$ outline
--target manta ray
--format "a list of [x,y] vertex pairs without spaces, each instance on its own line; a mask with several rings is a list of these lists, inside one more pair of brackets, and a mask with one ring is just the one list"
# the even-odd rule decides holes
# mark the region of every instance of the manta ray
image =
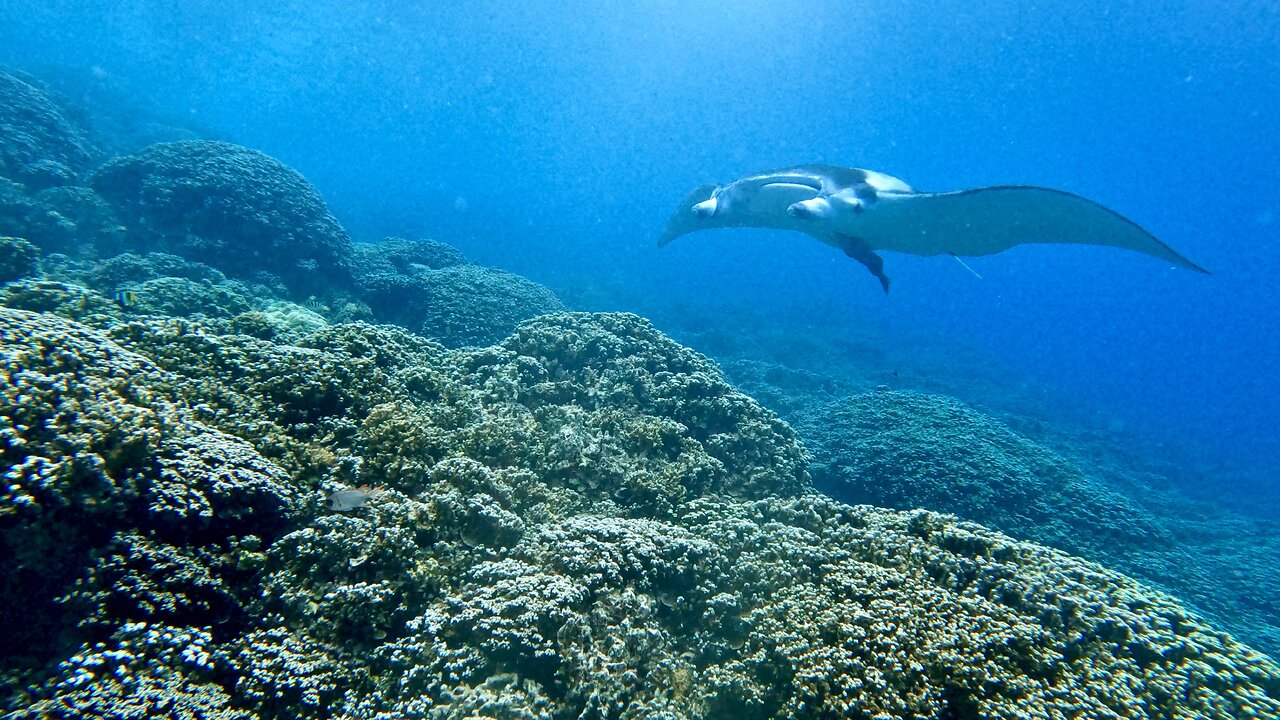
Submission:
[[876,251],[887,250],[919,255],[982,256],[1001,252],[1021,243],[1061,243],[1111,246],[1144,253],[1185,269],[1208,272],[1126,217],[1082,196],[1055,189],[1026,185],[998,185],[943,192],[918,192],[896,177],[869,170],[813,163],[744,177],[724,186],[702,185],[689,194],[672,214],[657,244],[663,246],[683,235],[702,230],[732,227],[769,228],[802,232],[836,248],[863,264],[879,281],[887,294],[890,282],[884,271],[884,260]]

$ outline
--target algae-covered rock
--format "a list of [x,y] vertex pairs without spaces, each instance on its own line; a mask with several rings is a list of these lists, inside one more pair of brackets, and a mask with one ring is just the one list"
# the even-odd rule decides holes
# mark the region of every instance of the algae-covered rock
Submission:
[[136,154],[112,160],[96,171],[91,185],[112,204],[124,224],[130,228],[129,240],[138,250],[167,252],[210,265],[236,277],[252,277],[265,273],[277,275],[294,294],[303,297],[350,284],[351,241],[314,188],[298,172],[262,153],[224,142],[183,141],[154,145]]

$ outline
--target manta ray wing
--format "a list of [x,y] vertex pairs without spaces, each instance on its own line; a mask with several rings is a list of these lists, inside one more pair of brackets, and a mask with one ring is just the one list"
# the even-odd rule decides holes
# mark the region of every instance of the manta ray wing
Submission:
[[922,255],[951,254],[961,256],[976,256],[997,253],[1019,244],[1050,243],[1102,245],[1137,251],[1193,271],[1208,272],[1129,219],[1097,203],[1072,193],[1034,186],[993,186],[941,193],[903,193],[881,194],[874,208],[858,217],[848,233],[864,239],[872,248]]

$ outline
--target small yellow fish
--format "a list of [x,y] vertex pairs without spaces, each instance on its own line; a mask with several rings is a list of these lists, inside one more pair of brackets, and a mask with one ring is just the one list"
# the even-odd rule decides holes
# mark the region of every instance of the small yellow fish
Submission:
[[138,296],[134,291],[128,290],[115,292],[114,299],[122,308],[129,308],[135,306],[138,301]]

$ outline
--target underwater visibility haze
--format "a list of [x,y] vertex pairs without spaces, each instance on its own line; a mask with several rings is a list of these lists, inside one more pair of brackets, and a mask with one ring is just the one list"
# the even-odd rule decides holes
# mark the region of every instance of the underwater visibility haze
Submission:
[[10,717],[231,718],[1280,718],[1280,433],[1280,251],[1280,7],[1273,2],[737,2],[400,3],[0,0],[0,555],[0,705]]

